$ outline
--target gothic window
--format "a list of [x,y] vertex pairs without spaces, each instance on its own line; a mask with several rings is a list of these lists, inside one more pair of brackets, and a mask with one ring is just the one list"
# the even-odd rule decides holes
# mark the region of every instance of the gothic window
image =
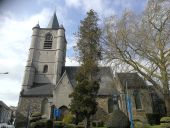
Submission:
[[41,103],[41,114],[44,115],[48,116],[49,113],[48,108],[49,107],[48,104],[48,99],[44,98]]
[[142,109],[141,99],[140,92],[138,90],[134,90],[133,95],[134,95],[134,99],[136,107],[136,109]]
[[43,72],[43,73],[47,73],[48,71],[48,65],[44,65]]
[[44,49],[51,49],[52,47],[52,45],[53,37],[51,33],[47,33],[45,36]]
[[113,112],[114,107],[114,103],[112,98],[109,98],[108,101],[108,111],[109,113]]
[[69,111],[67,107],[66,106],[63,106],[59,107],[59,108],[61,112],[61,117],[59,118],[63,119],[63,117],[69,113]]

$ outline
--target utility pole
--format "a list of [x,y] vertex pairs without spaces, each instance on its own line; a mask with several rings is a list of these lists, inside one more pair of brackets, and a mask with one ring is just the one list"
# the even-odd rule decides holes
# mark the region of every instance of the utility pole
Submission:
[[9,72],[3,72],[1,73],[0,74],[9,74]]

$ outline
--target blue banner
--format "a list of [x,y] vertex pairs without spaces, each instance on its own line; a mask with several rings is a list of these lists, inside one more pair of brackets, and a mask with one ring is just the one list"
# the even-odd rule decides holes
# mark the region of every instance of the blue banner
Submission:
[[126,98],[127,100],[127,110],[128,108],[129,117],[131,124],[130,128],[134,128],[134,125],[132,111],[132,104],[131,99],[128,95]]
[[54,117],[58,117],[58,119],[61,115],[61,110],[57,108],[54,108]]

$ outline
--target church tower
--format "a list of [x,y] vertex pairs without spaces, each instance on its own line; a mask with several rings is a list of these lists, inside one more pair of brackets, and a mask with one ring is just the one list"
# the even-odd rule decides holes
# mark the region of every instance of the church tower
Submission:
[[[53,96],[53,90],[55,86],[60,78],[61,77],[62,69],[65,65],[66,47],[67,42],[65,36],[65,30],[63,26],[59,25],[56,13],[54,13],[49,22],[48,26],[45,28],[41,28],[38,23],[32,30],[34,30],[33,31],[30,49],[29,48],[29,53],[24,75],[22,86],[22,92],[21,90],[18,106],[16,117],[16,127],[20,127],[19,125],[21,120],[26,120],[28,114],[28,110],[32,112],[48,113],[45,115],[50,115],[50,110],[43,110],[43,108],[48,109],[50,108],[49,103],[50,103]],[[46,105],[46,107],[43,106]]]
[[23,90],[26,91],[31,88],[33,88],[39,86],[48,85],[46,84],[56,85],[57,82],[61,75],[61,71],[63,66],[65,66],[65,60],[66,46],[65,31],[62,25],[59,26],[58,19],[57,21],[56,13],[54,13],[47,27],[48,28],[40,28],[39,24],[36,25],[33,29],[32,39],[31,44],[29,51],[29,54],[24,77],[23,84]]

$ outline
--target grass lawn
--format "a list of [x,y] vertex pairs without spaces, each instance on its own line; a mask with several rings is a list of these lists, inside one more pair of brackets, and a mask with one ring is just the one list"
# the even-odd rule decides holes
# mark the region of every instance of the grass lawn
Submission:
[[161,126],[159,125],[155,125],[153,126],[148,127],[150,128],[161,128]]

